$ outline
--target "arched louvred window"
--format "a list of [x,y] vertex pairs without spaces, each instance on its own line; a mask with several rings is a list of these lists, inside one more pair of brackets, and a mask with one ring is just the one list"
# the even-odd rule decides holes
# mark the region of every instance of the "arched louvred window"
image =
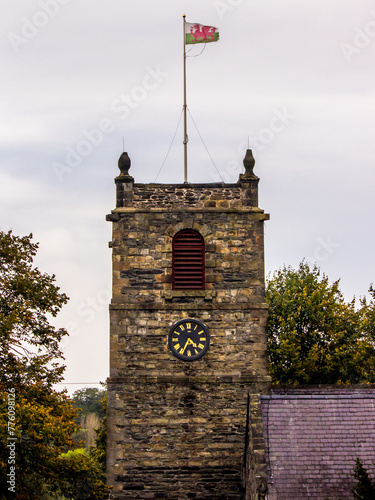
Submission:
[[205,251],[204,240],[198,231],[191,229],[185,229],[178,232],[173,239],[172,254],[172,285],[174,290],[203,290],[205,287],[205,278],[204,274],[205,264]]

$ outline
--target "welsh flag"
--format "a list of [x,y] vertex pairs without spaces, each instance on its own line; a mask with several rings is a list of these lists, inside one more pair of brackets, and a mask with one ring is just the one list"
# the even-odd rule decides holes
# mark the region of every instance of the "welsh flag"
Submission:
[[218,28],[210,26],[205,26],[201,24],[191,23],[185,23],[185,34],[186,44],[206,43],[210,42],[214,42],[219,40],[219,33]]

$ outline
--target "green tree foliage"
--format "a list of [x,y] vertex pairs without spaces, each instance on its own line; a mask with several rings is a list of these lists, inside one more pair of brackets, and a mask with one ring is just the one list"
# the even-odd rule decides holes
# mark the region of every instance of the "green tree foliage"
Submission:
[[73,393],[73,404],[79,413],[76,422],[80,429],[74,436],[75,442],[81,446],[83,446],[87,449],[90,449],[95,439],[97,433],[98,427],[100,428],[102,419],[105,419],[106,413],[105,403],[106,397],[106,390],[94,388],[84,388]]
[[0,438],[1,442],[0,455],[0,484],[7,486],[7,475],[9,471],[9,436],[15,439],[15,462],[16,480],[15,495],[6,487],[2,493],[1,499],[14,498],[21,500],[33,500],[53,489],[59,484],[60,473],[59,456],[70,447],[74,446],[71,436],[76,429],[74,422],[75,412],[66,394],[58,393],[39,383],[35,383],[26,387],[18,386],[15,392],[15,412],[14,434],[10,434],[7,424],[8,418],[7,391],[2,391],[2,401],[0,409]]
[[74,402],[74,406],[78,409],[79,413],[79,417],[88,415],[90,413],[95,413],[100,419],[104,417],[105,413],[103,409],[102,401],[105,396],[106,391],[100,389],[87,387],[74,392],[72,398]]
[[[30,500],[53,498],[103,500],[106,490],[101,467],[93,457],[85,454],[73,458],[62,454],[75,447],[71,436],[77,429],[75,422],[77,411],[66,394],[54,391],[52,385],[62,380],[64,368],[59,342],[67,332],[63,329],[57,329],[49,323],[48,317],[55,317],[68,299],[55,284],[55,277],[41,272],[32,263],[39,245],[31,242],[32,235],[21,237],[0,231],[0,499]],[[14,492],[9,489],[8,475],[11,465],[15,467],[16,479]],[[10,454],[9,442],[14,443],[14,455]]]
[[60,488],[57,493],[63,493],[64,500],[105,500],[108,496],[108,490],[105,484],[105,472],[94,456],[85,449],[77,449],[62,455],[59,462],[60,470]]
[[360,311],[356,311],[354,299],[347,304],[339,288],[339,281],[330,284],[328,279],[316,265],[311,269],[306,262],[302,262],[297,269],[285,266],[271,275],[267,280],[266,299],[269,305],[268,338],[271,377],[275,383],[288,384],[326,384],[375,382],[375,357],[373,320],[375,312],[373,290],[371,303],[362,298]]
[[106,469],[106,462],[107,440],[107,396],[106,393],[101,402],[102,410],[104,415],[100,422],[99,428],[96,430],[96,434],[95,447],[90,448],[90,454],[96,461],[100,466],[103,473],[105,473]]
[[356,460],[356,465],[354,469],[353,475],[357,482],[353,488],[352,491],[353,498],[356,500],[375,500],[375,484],[371,480],[366,469],[363,466],[361,461],[358,457]]
[[33,267],[33,260],[39,245],[31,242],[32,235],[21,237],[14,236],[11,231],[7,233],[0,231],[0,363],[1,367],[0,381],[5,387],[23,385],[30,383],[41,382],[49,386],[61,380],[64,368],[57,360],[63,357],[58,343],[67,333],[65,329],[57,329],[48,322],[47,315],[55,317],[68,299],[66,295],[59,292],[59,288],[54,284],[55,276],[46,274]]
[[361,323],[361,327],[363,332],[365,336],[371,338],[375,341],[375,291],[371,283],[369,290],[370,297],[371,297],[369,301],[364,297],[360,300],[361,306],[359,313]]

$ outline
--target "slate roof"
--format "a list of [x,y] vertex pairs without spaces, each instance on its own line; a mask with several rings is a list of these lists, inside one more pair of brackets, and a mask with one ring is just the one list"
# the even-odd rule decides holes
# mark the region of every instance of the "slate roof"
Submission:
[[375,481],[375,386],[334,386],[273,388],[271,394],[261,397],[262,412],[269,483],[267,500],[304,500],[310,498],[316,500],[353,498],[350,492],[355,480],[351,475],[355,466],[355,461],[358,456],[371,477]]

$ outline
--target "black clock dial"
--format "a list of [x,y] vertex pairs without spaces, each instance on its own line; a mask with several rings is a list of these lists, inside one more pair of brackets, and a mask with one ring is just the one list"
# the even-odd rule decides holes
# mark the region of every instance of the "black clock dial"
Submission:
[[201,322],[190,318],[181,320],[174,324],[170,330],[168,340],[170,349],[175,356],[182,360],[191,361],[195,360],[203,356],[207,351],[209,347],[210,339],[208,328]]

